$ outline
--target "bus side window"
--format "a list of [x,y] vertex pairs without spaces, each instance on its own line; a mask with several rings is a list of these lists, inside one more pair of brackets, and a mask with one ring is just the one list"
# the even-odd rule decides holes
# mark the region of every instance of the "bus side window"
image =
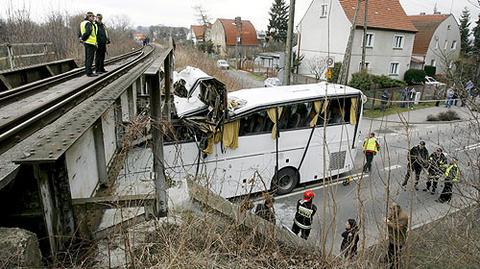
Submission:
[[297,113],[298,113],[300,118],[298,126],[297,126],[298,128],[309,127],[310,122],[308,122],[308,113],[306,104],[298,104],[297,107]]
[[290,117],[290,110],[291,112],[290,106],[284,106],[282,110],[282,112],[278,121],[278,126],[279,130],[284,129],[286,129],[288,125],[289,115]]
[[263,132],[265,124],[266,117],[266,113],[264,112],[259,112],[257,113],[256,114],[256,118],[254,126],[254,133],[259,133]]
[[243,117],[240,121],[240,125],[239,136],[243,136],[247,134],[249,129],[249,118],[247,117]]
[[290,113],[287,124],[287,129],[294,129],[300,127],[301,118],[300,114],[298,110],[299,106],[297,105],[294,105],[290,106]]
[[332,100],[330,106],[329,111],[328,124],[334,124],[334,125],[343,123],[342,122],[342,113],[340,109],[340,99],[334,99],[336,100]]

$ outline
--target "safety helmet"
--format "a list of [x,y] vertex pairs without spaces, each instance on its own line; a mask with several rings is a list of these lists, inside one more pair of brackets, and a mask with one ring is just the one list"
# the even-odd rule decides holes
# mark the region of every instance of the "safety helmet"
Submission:
[[315,196],[314,192],[311,190],[306,190],[304,193],[304,201],[307,202],[311,201]]

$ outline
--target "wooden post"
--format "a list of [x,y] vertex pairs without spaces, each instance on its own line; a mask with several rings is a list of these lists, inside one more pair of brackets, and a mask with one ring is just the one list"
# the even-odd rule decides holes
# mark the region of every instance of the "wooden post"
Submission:
[[7,44],[7,49],[8,59],[10,67],[10,69],[13,69],[15,66],[14,60],[13,49],[11,45],[9,44]]
[[291,72],[292,50],[293,29],[294,25],[295,0],[290,0],[289,12],[288,29],[287,33],[286,50],[284,70],[284,78],[283,85],[290,85],[291,83],[290,78]]

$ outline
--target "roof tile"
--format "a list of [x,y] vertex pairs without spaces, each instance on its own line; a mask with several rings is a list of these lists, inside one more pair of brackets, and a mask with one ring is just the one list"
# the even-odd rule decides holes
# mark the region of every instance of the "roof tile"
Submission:
[[[367,17],[368,21],[367,23],[368,27],[374,28],[412,32],[416,32],[417,30],[408,17],[398,0],[369,0],[368,11]],[[339,0],[349,20],[353,21],[357,0]],[[365,10],[364,1],[362,1],[357,19],[357,26],[363,26],[364,16]]]
[[438,27],[443,21],[449,17],[449,15],[443,14],[433,15],[419,15],[409,16],[410,19],[415,26],[419,30],[416,34],[414,43],[413,54],[418,55],[426,55],[427,52],[434,33]]
[[[251,22],[247,20],[242,20],[241,35],[241,45],[257,45],[257,36],[255,28]],[[226,46],[234,46],[236,43],[237,32],[237,28],[235,24],[235,20],[231,19],[218,19],[222,24],[225,31],[226,39]]]

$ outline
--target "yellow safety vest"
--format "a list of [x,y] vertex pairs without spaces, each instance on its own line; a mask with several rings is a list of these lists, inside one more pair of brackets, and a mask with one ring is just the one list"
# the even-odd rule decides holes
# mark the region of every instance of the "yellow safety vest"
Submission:
[[[90,22],[92,24],[92,30],[90,35],[86,41],[83,42],[89,44],[93,45],[97,45],[97,37],[96,39],[97,33],[97,29],[96,25],[92,22]],[[82,21],[80,26],[81,34],[82,36],[86,31],[86,24],[89,23],[89,21],[85,20],[83,21]]]
[[375,137],[371,138],[367,138],[364,143],[363,146],[363,150],[366,151],[371,151],[377,153],[378,151],[377,145],[377,141]]
[[459,179],[460,175],[460,171],[457,165],[455,164],[451,164],[453,165],[449,165],[445,172],[445,175],[447,178],[450,174],[451,169],[454,167],[458,168],[456,169],[456,173],[452,179],[453,182],[457,182]]

